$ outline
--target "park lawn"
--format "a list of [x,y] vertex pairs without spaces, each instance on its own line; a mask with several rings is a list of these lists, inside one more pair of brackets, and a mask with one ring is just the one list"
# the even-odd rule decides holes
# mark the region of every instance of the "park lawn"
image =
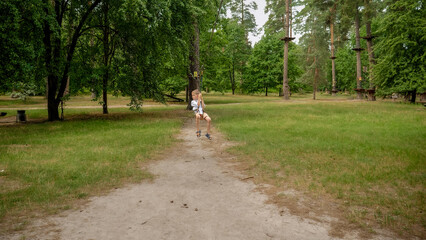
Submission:
[[[281,101],[282,97],[278,96],[278,93],[272,93],[265,97],[264,93],[257,93],[250,95],[242,95],[238,94],[232,95],[232,93],[226,93],[214,92],[206,93],[202,92],[204,98],[207,105],[226,104],[246,103],[265,102],[272,102]],[[332,96],[328,94],[318,92],[316,96],[318,100],[343,100],[354,99],[355,95],[345,94],[337,94],[336,96]],[[290,96],[294,100],[299,100],[308,101],[312,100],[312,93],[295,93]],[[185,99],[185,93],[181,93],[176,96],[180,98]]]
[[211,106],[208,111],[218,129],[225,133],[230,140],[243,143],[230,150],[249,166],[250,173],[261,182],[271,183],[283,191],[289,188],[304,192],[313,197],[330,197],[344,205],[346,219],[363,227],[379,225],[407,236],[413,235],[421,237],[425,228],[426,150],[425,146],[426,134],[426,114],[424,106],[381,102],[359,102],[355,101],[335,102],[292,102],[255,103],[225,106]]
[[[72,110],[68,114],[68,119],[61,122],[48,122],[17,125],[0,126],[0,227],[0,231],[9,231],[20,227],[32,215],[52,213],[72,207],[74,201],[98,194],[130,182],[138,182],[152,177],[149,173],[140,168],[145,162],[175,142],[174,135],[180,130],[184,118],[188,116],[188,111],[173,108],[144,109],[143,113],[135,113],[125,109],[115,109],[107,116],[93,112],[100,112],[95,109]],[[46,110],[33,110],[36,115],[44,116]]]

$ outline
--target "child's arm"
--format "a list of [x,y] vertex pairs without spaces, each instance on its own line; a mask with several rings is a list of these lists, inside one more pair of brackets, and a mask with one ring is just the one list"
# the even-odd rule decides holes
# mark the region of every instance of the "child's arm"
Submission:
[[197,105],[199,108],[201,101],[201,94],[199,94],[197,101]]
[[203,98],[201,94],[200,93],[200,98],[198,99],[202,98],[201,99],[202,108],[205,109],[204,99]]

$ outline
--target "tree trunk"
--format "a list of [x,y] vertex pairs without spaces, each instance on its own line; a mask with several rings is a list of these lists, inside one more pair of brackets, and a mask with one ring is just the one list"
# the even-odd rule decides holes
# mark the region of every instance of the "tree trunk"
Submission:
[[232,81],[233,79],[232,83],[233,95],[234,95],[236,88],[235,72],[235,64],[233,64],[232,73]]
[[414,89],[411,93],[411,101],[410,99],[411,103],[413,103],[414,104],[416,100],[417,91],[415,90]]
[[[241,24],[244,30],[246,41],[247,46],[248,44],[248,33],[245,28],[244,19],[244,0],[241,0]],[[242,87],[244,80],[243,75],[244,77],[244,71],[245,61],[242,61],[241,64],[241,70],[240,87],[240,94],[244,93],[243,92],[243,88]]]
[[268,87],[266,85],[265,90],[265,96],[268,96]]
[[288,75],[288,57],[289,37],[289,27],[290,11],[289,0],[286,0],[286,11],[285,28],[286,36],[284,40],[285,41],[284,48],[284,61],[283,80],[283,99],[285,100],[289,100],[290,98],[290,91]]
[[107,97],[109,74],[109,54],[110,50],[109,41],[109,29],[108,10],[109,12],[108,4],[106,1],[103,5],[104,20],[103,35],[103,48],[104,52],[103,61],[104,66],[103,83],[103,114],[108,114],[108,101]]
[[[57,1],[44,0],[45,8],[45,12],[47,16],[55,16],[58,28],[56,33],[54,35],[47,17],[43,27],[44,36],[43,41],[45,48],[45,65],[47,70],[48,80],[48,117],[49,121],[55,121],[60,120],[58,108],[61,101],[64,95],[68,80],[70,66],[77,43],[80,36],[81,30],[85,22],[93,10],[102,0],[97,0],[92,4],[90,4],[88,9],[82,16],[79,23],[74,32],[71,43],[68,49],[67,55],[63,69],[61,68],[62,58],[61,54],[62,50],[61,38],[62,20],[63,14],[68,6]],[[55,14],[50,13],[49,8],[49,4],[51,4],[55,10]]]
[[233,85],[232,72],[230,68],[229,73],[229,77],[231,85],[232,95],[234,95],[234,89]]
[[370,0],[364,0],[365,4],[366,31],[367,48],[369,60],[369,78],[370,82],[368,94],[368,100],[371,101],[376,101],[375,90],[374,79],[373,70],[375,63],[373,48],[373,44],[372,40],[373,38],[371,34],[371,17],[370,15],[371,11]]
[[[43,28],[44,35],[43,42],[45,49],[45,66],[48,74],[47,79],[47,97],[48,113],[48,117],[49,121],[59,120],[59,113],[58,108],[59,104],[56,101],[56,93],[58,85],[58,78],[59,80],[58,74],[55,70],[52,63],[54,61],[53,56],[56,54],[53,54],[54,50],[54,46],[52,46],[52,32],[49,21],[45,20]],[[46,0],[43,2],[46,4],[45,9],[46,16],[50,14],[48,4],[56,4],[54,3],[50,3]]]
[[336,88],[336,83],[335,64],[335,56],[334,35],[334,18],[335,20],[334,14],[336,9],[336,5],[335,3],[332,9],[331,7],[331,17],[330,24],[331,42],[331,51],[332,69],[332,96],[336,96],[337,89]]
[[315,72],[314,77],[313,96],[313,100],[316,100],[317,85],[318,79],[319,70],[317,66],[317,62],[316,64],[317,59],[315,55],[314,60]]
[[363,99],[362,87],[361,83],[362,79],[362,74],[361,55],[361,49],[362,51],[360,44],[360,34],[359,30],[360,26],[360,22],[358,10],[356,12],[355,20],[356,40],[356,49],[355,47],[357,62],[356,66],[357,78],[357,99]]
[[188,110],[192,110],[191,101],[193,100],[192,97],[192,91],[200,88],[200,84],[199,79],[198,77],[195,77],[195,71],[199,76],[199,68],[200,70],[199,63],[199,30],[197,21],[194,16],[193,24],[194,30],[191,45],[191,52],[189,57],[190,63],[188,76],[189,82],[188,86],[189,88],[189,99],[187,107]]

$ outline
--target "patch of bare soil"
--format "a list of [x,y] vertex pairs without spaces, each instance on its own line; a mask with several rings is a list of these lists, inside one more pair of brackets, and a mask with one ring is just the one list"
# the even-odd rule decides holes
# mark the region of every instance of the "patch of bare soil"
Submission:
[[[248,239],[360,239],[358,231],[351,231],[340,234],[332,234],[334,217],[318,216],[307,218],[298,216],[299,214],[291,204],[295,204],[303,196],[288,190],[285,194],[294,195],[294,200],[280,203],[272,200],[265,192],[259,191],[259,187],[271,188],[266,185],[254,185],[255,176],[245,175],[235,169],[241,166],[234,157],[226,153],[226,149],[232,145],[217,132],[213,131],[213,140],[208,140],[204,135],[205,124],[201,124],[203,133],[201,138],[196,137],[195,123],[193,119],[185,124],[179,136],[180,142],[158,160],[145,167],[156,176],[153,181],[130,185],[124,188],[117,189],[106,195],[92,198],[88,203],[77,208],[63,212],[58,215],[34,221],[24,231],[11,235],[0,237],[0,239],[180,239]],[[375,239],[393,239],[395,238],[375,235]],[[307,202],[300,200],[302,205]],[[312,204],[312,208],[318,207]]]

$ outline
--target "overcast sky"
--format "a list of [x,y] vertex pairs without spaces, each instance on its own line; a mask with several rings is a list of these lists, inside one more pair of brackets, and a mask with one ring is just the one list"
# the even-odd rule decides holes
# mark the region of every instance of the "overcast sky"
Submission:
[[[264,9],[266,5],[266,1],[264,0],[252,0],[257,3],[258,7],[258,11],[257,9],[254,13],[256,19],[257,27],[260,28],[265,24],[268,19],[268,15],[264,13]],[[249,35],[249,39],[252,43],[253,44],[260,40],[263,34],[263,30],[258,36],[254,36],[251,34]]]

